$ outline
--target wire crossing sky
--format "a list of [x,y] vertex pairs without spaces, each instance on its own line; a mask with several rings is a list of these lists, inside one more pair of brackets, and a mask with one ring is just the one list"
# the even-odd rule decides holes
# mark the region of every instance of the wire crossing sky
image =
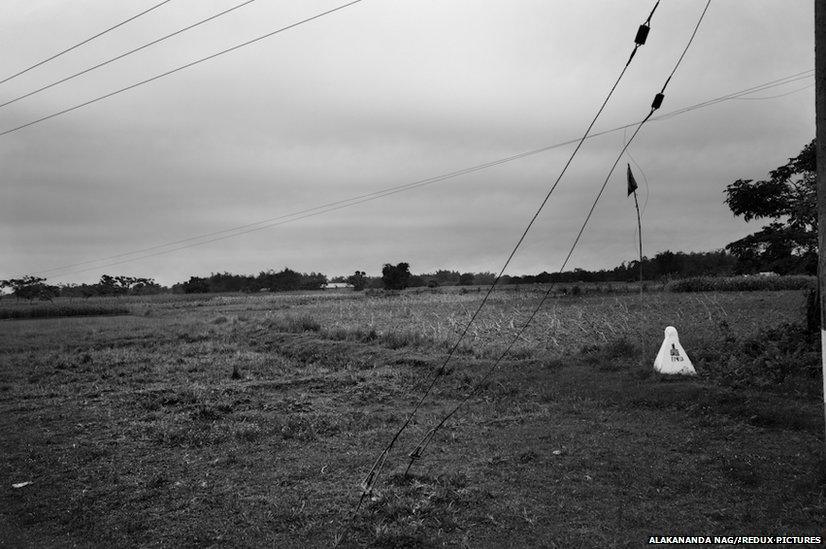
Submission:
[[[3,137],[0,143],[3,183],[0,197],[0,279],[46,269],[63,281],[96,281],[102,273],[154,277],[165,285],[212,272],[252,273],[285,267],[334,275],[363,270],[375,275],[385,262],[407,261],[417,273],[442,268],[494,271],[513,243],[509,241],[544,193],[547,173],[558,173],[571,150],[563,146],[500,164],[492,162],[569,141],[616,76],[606,76],[627,60],[627,45],[650,3],[458,0],[449,3],[400,0],[392,4],[369,2],[145,86]],[[761,177],[796,154],[814,135],[811,75],[802,71],[813,66],[810,7],[806,2],[733,0],[717,4],[700,40],[682,62],[666,106],[689,105],[662,116],[669,124],[649,124],[631,151],[652,184],[646,215],[648,251],[714,249],[756,230],[730,214],[722,202],[722,189],[734,179]],[[1,109],[0,128],[14,128],[270,32],[281,22],[299,21],[340,5],[330,0],[298,3],[253,3],[214,21]],[[149,7],[150,2],[85,0],[84,11],[54,0],[10,0],[0,5],[0,30],[16,49],[0,60],[0,74],[12,74]],[[181,0],[170,3],[0,86],[0,104],[237,5],[239,0],[202,3]],[[540,218],[508,271],[517,273],[548,271],[563,254],[574,214],[587,206],[583,189],[599,181],[598,167],[622,148],[621,131],[589,139],[546,215]],[[677,38],[697,15],[695,3],[662,2],[650,35],[596,129],[622,127],[637,118],[640,94],[648,94],[681,53]],[[607,268],[634,256],[635,220],[621,201],[605,200],[570,267]],[[381,202],[372,195],[487,163],[491,166],[464,174],[449,185],[423,184],[423,192],[399,191]],[[319,205],[365,200],[358,208],[337,204],[315,215]],[[774,88],[754,85],[797,73]],[[765,91],[725,97],[749,86]],[[278,231],[258,230],[269,223],[279,224]]]
[[173,0],[164,0],[136,14],[85,39],[54,54],[34,64],[0,80],[1,85],[30,71],[58,58],[98,38],[127,24],[152,11],[172,1]]
[[[94,98],[0,132],[0,138],[7,135],[40,123],[91,105],[98,102],[172,75],[178,72],[195,66],[284,32],[364,1],[365,0],[352,0],[352,1],[301,20],[276,29],[265,34],[197,59],[175,68]],[[49,85],[42,87],[37,90],[2,103],[0,107],[5,106],[75,77],[71,76]],[[222,15],[248,4],[253,0],[245,2],[218,14]],[[109,63],[107,61],[90,68],[75,74],[80,75]],[[130,54],[144,48],[142,47],[112,59],[118,60]],[[169,37],[189,29],[194,25],[167,35]],[[200,21],[204,22],[214,19],[218,15]]]
[[[204,245],[297,221],[393,195],[399,193],[438,183],[525,158],[579,142],[575,139],[528,151],[409,183],[386,188],[369,193],[327,203],[271,218],[210,233],[190,237],[97,259],[37,271],[33,274],[52,277],[64,277],[129,263],[151,257],[175,252],[196,246]],[[751,98],[747,95],[799,81],[813,79],[813,71],[806,71],[775,80],[668,113],[651,117],[653,121],[664,120],[724,101],[740,99],[766,100],[781,97],[810,88],[812,84],[777,95]],[[588,134],[588,139],[633,127],[638,123],[634,122],[610,129]],[[98,264],[92,267],[77,270],[80,266]]]
[[112,63],[169,39],[182,33],[219,18],[251,3],[256,0],[246,0],[242,2],[215,14],[158,38],[99,63],[93,66],[40,87],[24,94],[0,103],[1,108],[66,82]]

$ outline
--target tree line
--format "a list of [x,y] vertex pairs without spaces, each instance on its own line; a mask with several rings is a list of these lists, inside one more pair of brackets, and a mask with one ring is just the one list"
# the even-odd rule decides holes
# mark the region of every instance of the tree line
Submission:
[[[729,276],[737,273],[738,258],[723,250],[708,252],[674,252],[666,250],[657,254],[653,258],[643,257],[643,280],[654,281],[700,276]],[[371,277],[365,286],[374,288],[397,289],[409,287],[421,287],[490,285],[497,276],[491,272],[474,273],[445,270],[417,275],[410,273],[408,263],[401,263],[397,265],[385,264],[381,277]],[[611,269],[587,270],[579,268],[569,271],[549,273],[544,271],[538,274],[514,275],[503,275],[499,283],[504,285],[513,284],[582,283],[589,282],[629,282],[639,280],[639,260],[629,260]]]
[[260,272],[258,276],[248,275],[237,275],[229,273],[214,273],[207,277],[191,277],[188,281],[173,285],[170,290],[174,293],[210,293],[233,292],[278,292],[306,290],[320,290],[328,281],[327,276],[321,273],[300,273],[286,268],[278,272],[271,270]]
[[57,297],[80,297],[138,295],[146,295],[160,293],[169,290],[156,283],[154,279],[128,276],[111,276],[104,273],[97,284],[72,284],[54,285],[46,284],[46,278],[29,275],[19,278],[0,280],[0,289],[8,288],[12,295],[20,299],[50,301]]
[[[497,275],[490,272],[477,273],[443,269],[433,272],[416,274],[411,273],[409,263],[402,262],[394,265],[389,263],[383,266],[381,276],[368,276],[365,271],[356,270],[352,275],[329,278],[321,272],[301,273],[285,267],[282,271],[267,270],[255,275],[232,274],[227,272],[210,274],[204,277],[192,276],[189,280],[167,287],[159,285],[151,278],[103,274],[98,283],[51,285],[42,277],[30,276],[0,281],[0,288],[8,288],[16,298],[49,300],[59,297],[79,297],[143,295],[162,293],[193,293],[279,292],[323,290],[328,282],[346,282],[358,291],[366,289],[385,289],[394,290],[419,287],[472,286],[490,285]],[[643,265],[646,280],[704,275],[731,275],[735,270],[736,258],[724,251],[689,253],[665,251],[651,258],[644,258]],[[530,284],[560,282],[600,282],[637,280],[639,261],[629,261],[611,269],[592,271],[578,269],[561,273],[540,273],[535,275],[503,276],[501,284]]]
[[[397,290],[416,287],[479,286],[490,285],[497,276],[490,272],[477,273],[443,269],[428,273],[412,274],[409,263],[402,262],[397,264],[384,264],[381,276],[368,276],[365,271],[355,271],[352,275],[329,278],[322,273],[303,273],[287,268],[277,272],[273,270],[263,271],[256,275],[233,274],[225,272],[202,277],[192,276],[189,280],[167,287],[159,285],[151,278],[103,275],[97,284],[48,285],[45,278],[32,276],[0,281],[0,288],[9,288],[14,296],[21,299],[51,300],[57,297],[79,297],[143,295],[162,293],[194,294],[198,293],[279,292],[323,290],[328,282],[349,283],[354,290],[375,289]],[[729,276],[738,273],[738,258],[724,250],[709,252],[679,252],[665,251],[643,259],[644,280],[651,281],[700,276]],[[636,281],[639,276],[639,260],[630,260],[610,269],[592,270],[578,269],[562,272],[503,276],[499,284],[533,284]]]

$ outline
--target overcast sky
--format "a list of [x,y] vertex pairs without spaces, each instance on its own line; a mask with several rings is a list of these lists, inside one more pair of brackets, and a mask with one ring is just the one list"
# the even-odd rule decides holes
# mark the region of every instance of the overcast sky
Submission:
[[[574,146],[567,146],[504,165],[301,220],[173,252],[124,262],[133,251],[238,227],[580,137],[628,57],[636,30],[654,1],[538,0],[366,0],[349,8],[179,73],[0,138],[0,279],[83,262],[82,266],[46,272],[54,282],[96,281],[102,273],[153,277],[166,284],[219,271],[250,273],[285,267],[334,275],[363,270],[376,275],[384,262],[408,261],[416,273],[443,268],[465,271],[497,271]],[[644,209],[645,252],[714,250],[760,227],[734,218],[723,203],[723,188],[737,178],[759,178],[797,153],[814,137],[814,91],[811,78],[646,125],[632,146]],[[688,54],[669,87],[662,113],[813,68],[813,0],[715,0]],[[343,0],[261,0],[119,62],[0,109],[0,132],[85,101],[341,4]],[[0,31],[7,46],[0,62],[1,79],[154,4],[157,0],[6,0],[0,4]],[[513,262],[512,274],[557,270],[625,136],[621,131],[587,141]],[[641,119],[682,50],[705,2],[700,0],[663,0],[653,19],[651,33],[596,126],[596,131]],[[168,4],[66,55],[0,86],[0,101],[13,98],[237,4],[241,0],[172,0]],[[625,158],[614,176],[569,267],[603,268],[635,257],[634,200],[625,198]]]

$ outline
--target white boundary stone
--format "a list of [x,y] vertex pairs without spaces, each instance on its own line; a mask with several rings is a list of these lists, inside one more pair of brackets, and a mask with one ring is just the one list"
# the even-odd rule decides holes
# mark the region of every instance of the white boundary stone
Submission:
[[696,375],[696,371],[693,366],[688,356],[679,341],[677,331],[673,326],[669,326],[665,329],[664,340],[658,353],[654,363],[654,370],[663,374],[692,375]]

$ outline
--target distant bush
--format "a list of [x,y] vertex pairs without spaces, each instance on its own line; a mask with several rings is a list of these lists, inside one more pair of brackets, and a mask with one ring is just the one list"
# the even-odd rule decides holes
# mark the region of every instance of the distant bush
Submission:
[[99,305],[89,304],[44,304],[22,307],[18,307],[0,308],[0,319],[29,319],[63,317],[85,316],[123,315],[131,312],[126,307],[118,306]]
[[766,277],[760,276],[738,277],[694,277],[671,281],[666,286],[666,290],[672,292],[755,291],[801,290],[814,288],[816,284],[816,277],[801,275],[793,275],[789,276],[778,276]]
[[313,318],[305,315],[297,317],[288,316],[283,318],[275,319],[270,322],[270,327],[280,332],[299,333],[308,331],[317,332],[321,330],[321,324]]

